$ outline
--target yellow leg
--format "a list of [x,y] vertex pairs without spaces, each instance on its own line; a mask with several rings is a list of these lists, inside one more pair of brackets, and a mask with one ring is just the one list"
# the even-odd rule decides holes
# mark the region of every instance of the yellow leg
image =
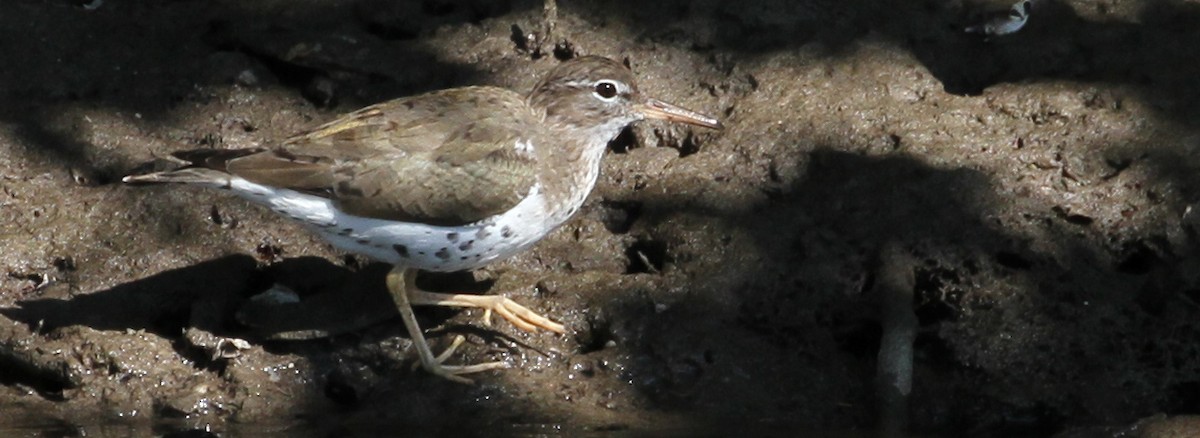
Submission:
[[[391,294],[408,332],[418,353],[422,367],[429,372],[455,382],[471,384],[471,380],[459,375],[505,368],[509,367],[506,362],[490,362],[472,365],[456,366],[444,365],[440,362],[446,357],[435,357],[426,340],[418,324],[412,309],[412,303],[425,304],[416,299],[410,299],[414,295],[422,293],[415,285],[416,270],[395,266],[388,274],[386,280],[388,289]],[[457,346],[457,342],[450,350]]]

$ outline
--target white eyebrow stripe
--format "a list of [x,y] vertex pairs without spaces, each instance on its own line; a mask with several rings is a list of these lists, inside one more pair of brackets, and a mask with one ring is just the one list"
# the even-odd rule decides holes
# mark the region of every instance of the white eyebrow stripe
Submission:
[[619,94],[628,94],[631,90],[629,85],[619,80],[604,78],[594,81],[572,81],[566,82],[567,85],[573,87],[592,87],[601,82],[609,82],[615,84]]

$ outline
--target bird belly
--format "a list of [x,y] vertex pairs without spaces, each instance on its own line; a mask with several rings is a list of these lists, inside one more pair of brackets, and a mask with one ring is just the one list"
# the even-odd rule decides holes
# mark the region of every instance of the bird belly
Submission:
[[441,226],[367,218],[343,213],[328,199],[291,190],[275,188],[254,183],[236,177],[231,179],[229,188],[243,198],[264,205],[280,214],[305,225],[342,250],[364,255],[376,260],[419,269],[444,272],[474,269],[494,261],[510,257],[534,244],[566,219],[566,215],[548,214],[539,185],[535,185],[527,196],[510,210],[474,223],[460,226]]

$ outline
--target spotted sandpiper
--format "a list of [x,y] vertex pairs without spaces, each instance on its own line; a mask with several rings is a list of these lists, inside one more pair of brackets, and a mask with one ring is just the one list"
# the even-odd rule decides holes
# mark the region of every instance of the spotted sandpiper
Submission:
[[435,293],[419,290],[414,283],[417,271],[467,271],[513,255],[537,242],[576,212],[594,186],[605,147],[626,125],[649,117],[717,129],[722,127],[716,119],[640,94],[630,69],[605,57],[588,56],[565,61],[552,70],[527,96],[497,87],[465,87],[432,92],[369,106],[287,139],[275,147],[225,150],[204,149],[174,153],[185,165],[174,170],[124,177],[126,183],[180,183],[224,189],[305,225],[339,248],[394,265],[385,282],[426,370],[453,381],[470,383],[462,374],[507,367],[505,362],[444,366],[446,354],[435,358],[412,312],[413,304],[483,308],[485,324],[493,311],[525,331],[544,329],[563,334],[565,327],[501,296]]

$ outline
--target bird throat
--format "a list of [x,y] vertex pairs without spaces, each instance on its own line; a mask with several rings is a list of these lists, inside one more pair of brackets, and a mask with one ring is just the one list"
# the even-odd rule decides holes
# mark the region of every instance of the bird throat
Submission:
[[573,144],[560,144],[549,146],[560,149],[552,154],[547,154],[548,159],[543,161],[544,167],[541,177],[543,192],[553,222],[563,223],[578,210],[595,186],[599,174],[601,161],[608,144],[615,135],[597,130],[583,134],[579,132],[563,135],[560,139],[574,138],[583,140]]

